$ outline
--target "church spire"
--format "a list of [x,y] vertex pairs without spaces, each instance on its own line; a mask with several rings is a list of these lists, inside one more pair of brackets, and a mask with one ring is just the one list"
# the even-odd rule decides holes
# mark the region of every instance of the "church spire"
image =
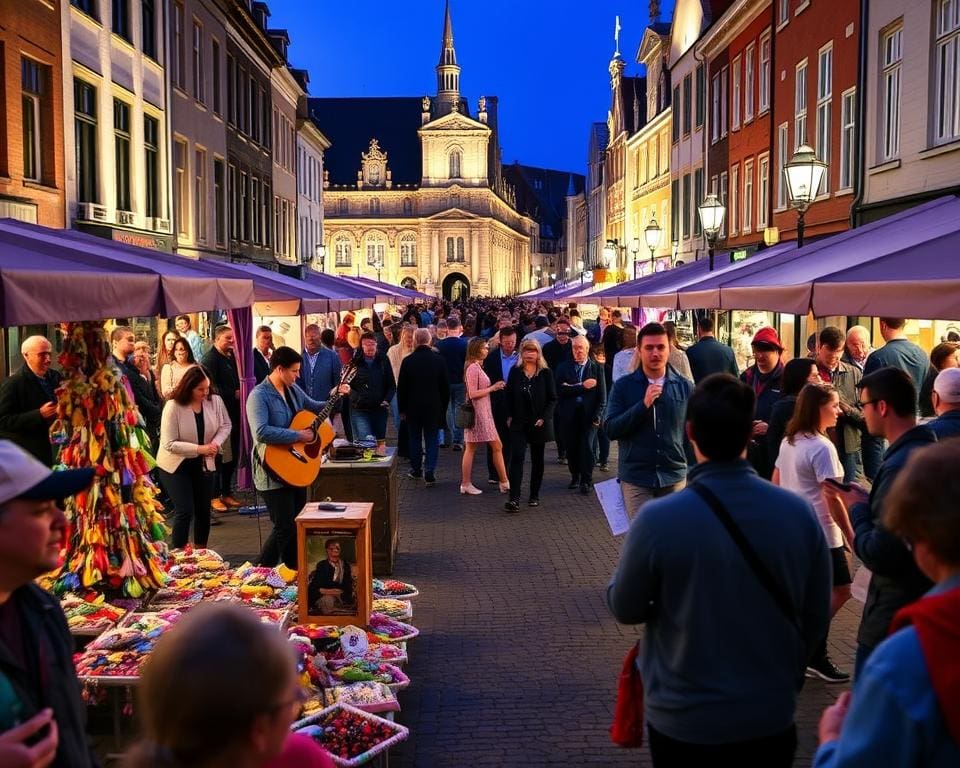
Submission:
[[439,61],[436,67],[437,79],[437,100],[438,116],[449,113],[455,104],[459,105],[460,97],[459,86],[460,68],[457,64],[453,36],[452,23],[449,0],[446,0],[441,50]]

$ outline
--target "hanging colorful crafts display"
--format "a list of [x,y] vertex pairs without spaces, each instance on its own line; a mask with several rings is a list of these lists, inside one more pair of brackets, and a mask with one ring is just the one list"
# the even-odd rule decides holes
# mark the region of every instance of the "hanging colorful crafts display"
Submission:
[[92,467],[97,471],[91,488],[67,500],[66,511],[71,524],[64,560],[53,589],[58,593],[90,587],[135,598],[164,585],[167,579],[163,569],[166,550],[164,539],[167,534],[155,488],[148,475],[150,440],[140,424],[131,389],[112,359],[102,322],[65,323],[63,349],[59,358],[65,377],[58,391],[58,413],[51,430],[53,442],[60,446],[58,464],[67,468]]

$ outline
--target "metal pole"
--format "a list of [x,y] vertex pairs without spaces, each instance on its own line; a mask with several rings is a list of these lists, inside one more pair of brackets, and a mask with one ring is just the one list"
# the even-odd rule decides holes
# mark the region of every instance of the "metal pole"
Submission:
[[798,217],[797,240],[798,248],[802,248],[804,244],[804,227],[805,223],[804,219],[805,215],[805,210],[800,209]]
[[709,270],[711,273],[714,269],[714,242],[712,238],[708,238]]

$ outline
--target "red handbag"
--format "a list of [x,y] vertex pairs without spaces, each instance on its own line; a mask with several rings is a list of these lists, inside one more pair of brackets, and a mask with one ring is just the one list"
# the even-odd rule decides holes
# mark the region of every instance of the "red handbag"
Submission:
[[644,696],[642,680],[637,666],[638,644],[634,644],[625,657],[619,678],[613,723],[610,728],[611,739],[616,745],[627,748],[640,748],[643,742],[643,720]]

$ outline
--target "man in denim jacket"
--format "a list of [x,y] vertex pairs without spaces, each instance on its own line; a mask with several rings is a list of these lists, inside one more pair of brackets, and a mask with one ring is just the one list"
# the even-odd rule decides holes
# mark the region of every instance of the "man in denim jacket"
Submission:
[[622,377],[614,383],[608,402],[604,426],[609,438],[619,440],[618,476],[628,515],[632,518],[647,501],[667,495],[684,487],[687,470],[688,445],[684,430],[686,404],[693,390],[693,384],[668,365],[670,348],[665,328],[660,323],[649,323],[640,330],[636,347],[640,362],[633,373]]

